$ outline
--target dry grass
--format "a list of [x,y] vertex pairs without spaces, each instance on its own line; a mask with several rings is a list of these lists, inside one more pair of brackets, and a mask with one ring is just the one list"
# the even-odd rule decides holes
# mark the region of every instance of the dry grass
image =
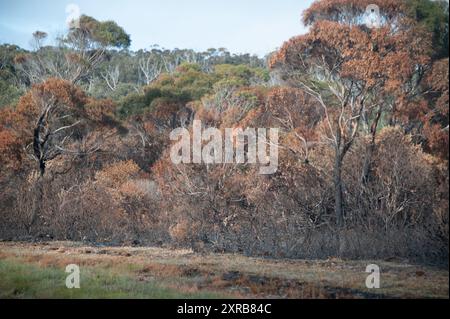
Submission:
[[[448,298],[448,270],[422,266],[411,265],[403,261],[348,261],[333,259],[321,261],[301,260],[272,260],[229,254],[219,254],[201,255],[188,250],[174,250],[158,248],[114,247],[92,247],[70,242],[52,242],[39,244],[19,243],[0,243],[0,260],[15,260],[45,268],[51,267],[61,269],[70,264],[78,264],[81,268],[88,267],[93,271],[97,269],[107,270],[113,276],[127,275],[142,283],[154,281],[183,293],[213,292],[229,297],[256,298]],[[368,290],[365,286],[366,266],[373,263],[378,264],[381,269],[381,289]]]

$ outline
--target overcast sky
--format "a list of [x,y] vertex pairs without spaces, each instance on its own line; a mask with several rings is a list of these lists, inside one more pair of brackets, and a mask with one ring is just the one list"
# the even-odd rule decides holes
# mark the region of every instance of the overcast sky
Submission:
[[225,47],[234,53],[251,53],[263,55],[281,46],[283,42],[291,37],[306,32],[301,23],[301,14],[313,0],[154,0],[0,0],[0,43],[13,43],[29,49],[31,34],[37,30],[48,32],[51,40],[66,31],[66,20],[69,15],[66,11],[68,4],[76,4],[82,13],[92,16],[99,20],[114,20],[131,35],[133,50],[150,47],[154,43],[166,48],[190,48],[198,50],[205,50],[212,47]]

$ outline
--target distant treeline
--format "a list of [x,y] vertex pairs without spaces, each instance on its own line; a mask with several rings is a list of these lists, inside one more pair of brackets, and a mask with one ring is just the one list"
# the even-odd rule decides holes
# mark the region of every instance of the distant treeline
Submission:
[[[152,83],[162,74],[173,74],[180,64],[195,64],[204,72],[208,73],[213,72],[215,66],[224,64],[235,65],[243,65],[253,68],[267,68],[267,58],[261,58],[257,56],[248,54],[233,54],[223,48],[216,49],[212,48],[204,52],[197,52],[191,49],[176,49],[170,50],[154,45],[148,50],[131,51],[127,49],[105,49],[95,68],[89,75],[82,78],[78,82],[91,96],[99,98],[110,98],[117,100],[130,93],[143,92],[143,87]],[[70,50],[65,46],[42,46],[46,35],[42,32],[35,32],[33,37],[36,48],[30,52],[15,45],[7,44],[0,45],[0,107],[17,103],[18,99],[31,85],[52,77],[68,79],[69,74],[64,70],[66,62],[66,56]]]

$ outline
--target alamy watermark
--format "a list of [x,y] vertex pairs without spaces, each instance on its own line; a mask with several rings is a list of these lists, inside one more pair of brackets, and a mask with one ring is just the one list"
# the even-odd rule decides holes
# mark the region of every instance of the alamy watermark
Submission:
[[80,270],[79,266],[74,264],[71,264],[66,267],[65,272],[70,274],[66,277],[66,280],[65,282],[68,289],[74,289],[72,288],[79,289],[80,287]]
[[185,128],[178,128],[172,131],[170,135],[170,139],[177,142],[172,146],[170,154],[171,159],[174,164],[234,164],[260,164],[259,174],[266,175],[277,173],[278,168],[278,143],[279,133],[277,128],[247,128],[244,130],[241,128],[225,128],[223,137],[222,131],[216,128],[212,128],[202,129],[202,122],[198,120],[193,120],[192,139],[190,132]]
[[80,28],[80,20],[81,12],[80,7],[76,4],[71,3],[66,6],[65,11],[68,15],[66,19],[66,24],[69,29],[75,29]]
[[370,274],[366,279],[366,287],[369,289],[379,289],[380,287],[380,267],[375,264],[371,264],[366,267],[366,273],[370,273]]
[[372,29],[375,28],[380,28],[382,25],[382,17],[379,6],[375,5],[376,4],[372,4],[367,6],[364,16],[364,22],[367,27]]

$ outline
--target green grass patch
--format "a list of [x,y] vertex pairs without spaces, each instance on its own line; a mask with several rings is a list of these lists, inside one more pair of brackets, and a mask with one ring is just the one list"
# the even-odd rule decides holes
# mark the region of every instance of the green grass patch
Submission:
[[167,287],[153,280],[140,281],[128,275],[118,275],[110,270],[93,267],[80,267],[80,289],[68,289],[65,284],[66,277],[70,274],[65,273],[65,269],[60,269],[52,267],[43,268],[33,264],[23,263],[13,260],[0,260],[0,298],[11,298],[88,299],[92,298],[105,299],[127,298],[138,299],[178,299],[201,298],[223,298],[218,294],[207,292],[196,292],[192,293],[180,292],[175,289]]

